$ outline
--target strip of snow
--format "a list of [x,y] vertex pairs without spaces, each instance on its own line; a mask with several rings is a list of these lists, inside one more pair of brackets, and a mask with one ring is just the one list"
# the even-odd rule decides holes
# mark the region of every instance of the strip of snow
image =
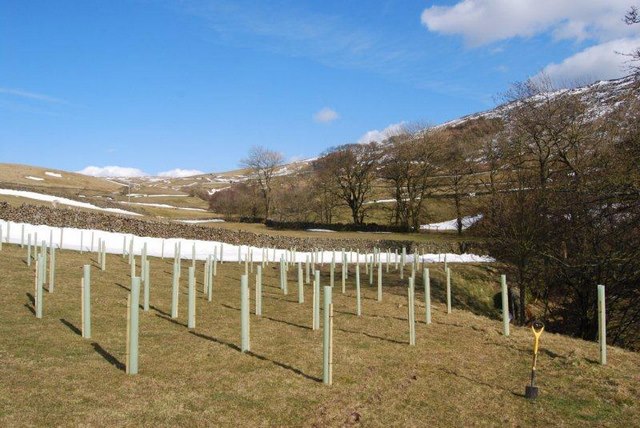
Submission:
[[207,210],[199,208],[178,207],[166,204],[154,203],[149,203],[129,202],[122,202],[122,203],[130,205],[147,206],[151,207],[166,208],[184,210],[191,211],[195,211],[206,212]]
[[[187,197],[190,195],[182,194],[157,194],[147,195],[139,194],[135,194],[135,197],[146,197],[150,198],[165,197]],[[132,197],[134,197],[134,194],[131,194]]]
[[46,170],[45,175],[47,175],[52,177],[61,178],[62,178],[62,176],[61,174],[47,171]]
[[392,203],[397,201],[394,199],[381,199],[379,200],[366,201],[365,204],[386,203]]
[[196,220],[174,220],[177,222],[189,224],[193,224],[210,223],[216,223],[225,222],[225,220],[216,218],[216,219]]
[[306,231],[313,232],[328,232],[332,233],[336,232],[334,230],[324,229],[314,228],[310,228],[312,229],[306,229]]
[[36,181],[44,181],[44,178],[37,177],[31,176],[26,176],[25,178]]
[[[122,254],[125,247],[127,252],[132,239],[134,255],[140,255],[145,243],[147,244],[147,255],[157,257],[174,257],[175,243],[180,245],[180,259],[191,259],[194,246],[196,260],[205,260],[212,254],[222,255],[224,261],[239,261],[252,254],[254,262],[265,260],[277,263],[283,256],[288,260],[303,262],[310,256],[312,252],[291,252],[290,250],[233,245],[216,241],[193,240],[178,238],[167,239],[150,237],[143,237],[127,234],[90,229],[62,228],[0,220],[3,242],[20,244],[23,226],[25,242],[30,233],[34,240],[37,232],[39,241],[46,240],[49,245],[54,245],[58,248],[73,250],[81,250],[80,243],[83,243],[83,250],[89,250],[92,235],[96,244],[100,238],[105,244],[106,252],[113,254]],[[492,257],[469,254],[427,254],[420,256],[425,262],[432,263],[440,262],[457,263],[479,263],[496,262]],[[321,263],[330,261],[337,252],[331,251],[315,251],[315,260]],[[387,261],[395,263],[396,257],[395,253],[380,252],[378,256],[383,263]],[[346,252],[347,262],[352,263],[358,262],[358,252]],[[370,254],[360,253],[359,258],[360,264],[370,259]],[[407,254],[405,261],[409,264],[413,262],[414,255]],[[163,241],[165,251],[162,255]],[[398,262],[402,256],[397,255]]]
[[49,202],[82,208],[129,215],[140,216],[141,214],[115,208],[105,208],[96,206],[89,203],[81,202],[65,198],[49,195],[33,192],[8,189],[0,189],[0,195],[13,196]]
[[129,187],[129,184],[123,183],[110,179],[104,178],[105,181],[110,182],[114,184],[126,187]]
[[[421,225],[420,228],[421,230],[444,231],[453,231],[457,230],[457,219],[452,219],[454,220],[450,220],[438,223],[429,224]],[[482,214],[477,214],[479,215],[463,217],[462,222],[462,229],[464,230],[474,224],[482,218]]]
[[206,192],[210,195],[212,195],[216,193],[224,190],[230,188],[230,186],[225,187],[216,189],[211,189]]

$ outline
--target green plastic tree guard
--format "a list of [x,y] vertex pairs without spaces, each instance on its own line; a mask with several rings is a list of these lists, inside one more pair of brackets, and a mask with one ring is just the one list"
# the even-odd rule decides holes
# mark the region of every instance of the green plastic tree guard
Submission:
[[83,265],[83,277],[81,283],[81,297],[82,333],[82,338],[91,338],[91,294],[90,277],[91,265]]
[[332,338],[333,322],[332,286],[324,286],[323,333],[323,383],[330,386],[332,383],[332,348],[333,342]]
[[248,275],[241,275],[241,345],[241,352],[250,352],[249,323],[249,298]]

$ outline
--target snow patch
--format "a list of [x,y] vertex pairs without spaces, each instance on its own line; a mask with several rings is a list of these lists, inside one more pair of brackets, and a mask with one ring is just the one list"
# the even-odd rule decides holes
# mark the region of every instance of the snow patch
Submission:
[[48,171],[46,171],[45,174],[46,175],[53,177],[60,178],[62,178],[62,174],[52,172]]
[[[174,257],[174,244],[179,243],[181,250],[179,257],[183,259],[192,260],[192,251],[195,245],[195,258],[203,261],[215,252],[226,261],[238,261],[238,255],[241,261],[252,252],[254,262],[261,262],[264,254],[266,260],[277,262],[284,256],[296,262],[305,262],[311,254],[310,252],[295,252],[291,254],[290,250],[233,245],[216,241],[193,240],[178,238],[165,239],[161,238],[136,236],[128,234],[91,229],[64,228],[64,242],[60,242],[62,228],[52,227],[44,225],[34,225],[0,220],[0,225],[4,233],[10,228],[10,235],[3,237],[6,243],[20,244],[23,225],[25,233],[36,234],[43,237],[53,236],[53,241],[49,244],[61,248],[80,251],[80,242],[84,242],[83,250],[90,250],[86,243],[91,242],[90,235],[93,234],[95,240],[99,239],[105,243],[106,252],[113,254],[122,254],[124,239],[128,250],[129,244],[133,238],[133,251],[136,255],[141,254],[143,247],[147,243],[147,255],[160,258],[164,241],[164,257]],[[472,254],[426,254],[420,257],[426,262],[442,262],[446,259],[447,263],[477,263],[496,262],[492,257]],[[369,260],[370,254],[359,254],[355,252],[345,252],[348,263],[365,262]],[[400,261],[400,256],[383,252],[378,255],[382,263],[386,262],[389,255],[389,262]],[[317,260],[330,260],[334,253],[333,251],[320,251],[314,253]],[[405,257],[407,263],[412,263],[414,256],[409,254]]]
[[37,177],[31,176],[26,176],[25,178],[36,181],[44,181],[44,178]]
[[225,220],[221,219],[205,219],[201,220],[175,220],[176,222],[188,224],[193,224],[212,223],[218,223],[225,222]]
[[140,214],[115,208],[102,208],[89,203],[81,202],[65,198],[49,195],[33,192],[8,189],[0,189],[0,195],[13,196],[21,197],[36,200],[50,202],[54,204],[59,204],[77,207],[81,208],[90,209],[119,214],[124,214],[129,215],[140,216]]
[[[426,224],[420,226],[420,230],[443,231],[457,231],[457,219],[452,219],[454,220],[450,220],[438,223]],[[463,217],[462,222],[462,229],[464,230],[471,226],[481,219],[482,219],[482,214],[477,214],[479,215]]]

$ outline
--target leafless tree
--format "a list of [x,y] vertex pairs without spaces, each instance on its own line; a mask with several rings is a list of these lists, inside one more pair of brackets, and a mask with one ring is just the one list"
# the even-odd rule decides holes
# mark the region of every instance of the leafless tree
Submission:
[[336,196],[343,200],[350,209],[354,224],[363,224],[365,215],[364,204],[371,192],[376,175],[376,170],[380,156],[380,148],[376,143],[364,144],[359,144],[340,147],[314,162],[314,170],[334,185],[329,188],[334,190]]
[[283,165],[284,159],[281,153],[269,150],[260,146],[253,146],[249,151],[248,156],[241,161],[241,165],[251,170],[255,179],[258,183],[262,198],[263,197],[265,221],[269,218],[272,200],[273,179],[279,167]]
[[[628,25],[634,25],[640,23],[640,12],[636,6],[631,6],[625,15],[624,22]],[[640,46],[633,51],[629,53],[622,53],[631,57],[631,61],[637,64],[640,60]],[[634,65],[628,68],[636,75],[640,74],[640,65]]]
[[400,135],[393,137],[388,141],[380,172],[381,177],[389,181],[392,185],[395,202],[394,215],[395,223],[418,230],[420,223],[420,218],[426,205],[427,198],[433,189],[434,183],[431,177],[436,170],[436,159],[440,147],[437,142],[435,134],[426,129],[413,132],[406,132]]

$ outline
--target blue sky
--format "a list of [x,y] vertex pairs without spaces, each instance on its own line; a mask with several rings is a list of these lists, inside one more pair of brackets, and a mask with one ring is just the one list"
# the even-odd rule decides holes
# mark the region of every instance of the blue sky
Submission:
[[[629,1],[609,0],[583,1],[579,9],[570,0],[358,1],[277,1],[153,0],[67,1],[8,0],[0,3],[0,162],[22,163],[76,171],[91,165],[133,168],[151,174],[185,168],[209,172],[233,169],[253,144],[280,151],[289,159],[312,157],[332,146],[367,139],[378,139],[397,129],[399,123],[435,124],[494,106],[497,95],[507,90],[510,84],[534,76],[543,69],[560,84],[624,76],[624,57],[614,53],[640,45],[640,28],[625,26],[621,21]],[[123,174],[133,171],[110,169]]]

